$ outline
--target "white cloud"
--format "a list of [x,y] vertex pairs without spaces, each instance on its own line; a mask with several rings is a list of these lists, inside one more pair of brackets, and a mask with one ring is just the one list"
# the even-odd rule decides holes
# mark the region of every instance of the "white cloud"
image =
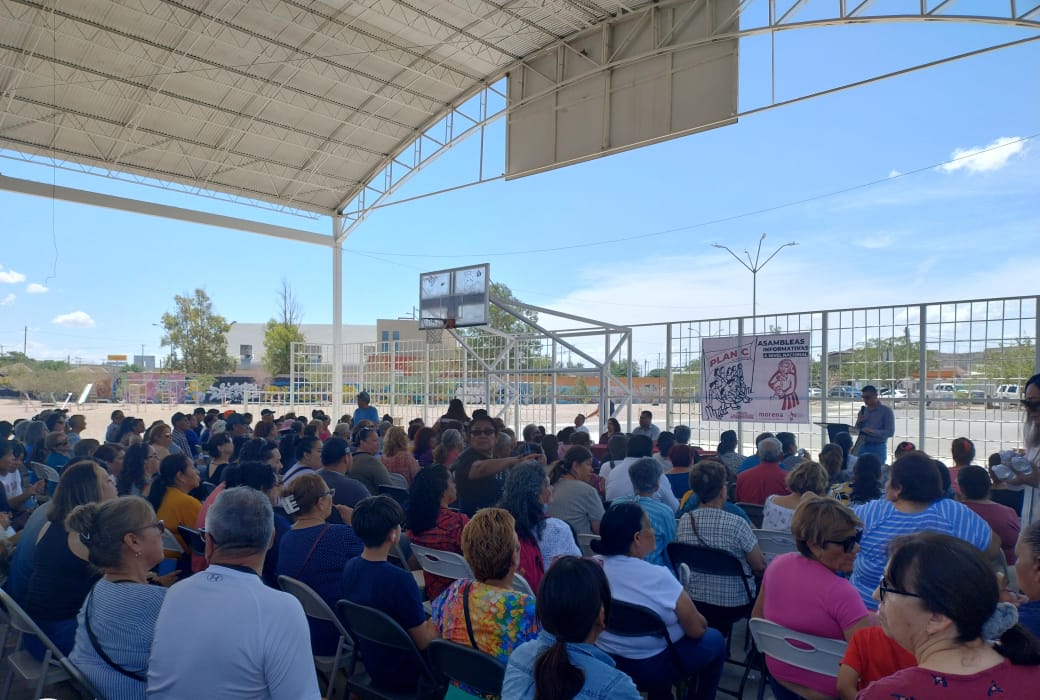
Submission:
[[1005,166],[1012,157],[1024,150],[1024,141],[1019,137],[1001,137],[986,146],[954,149],[950,161],[940,166],[941,171],[952,172],[963,169],[973,173],[988,172],[997,170]]
[[16,298],[15,294],[11,293],[0,299],[0,306],[4,306],[12,304]]
[[904,174],[900,171],[896,169],[891,169],[887,177],[890,179],[898,177]]
[[894,241],[892,235],[888,234],[879,234],[860,238],[855,241],[855,245],[868,249],[882,249],[891,247]]
[[26,279],[25,275],[12,270],[4,271],[0,265],[0,283],[14,284],[24,282]]
[[69,313],[60,315],[52,319],[52,323],[63,326],[84,328],[93,327],[95,324],[94,320],[85,312],[77,310]]
[[48,292],[49,288],[44,285],[36,283],[29,283],[26,287],[26,292],[32,294],[42,294]]

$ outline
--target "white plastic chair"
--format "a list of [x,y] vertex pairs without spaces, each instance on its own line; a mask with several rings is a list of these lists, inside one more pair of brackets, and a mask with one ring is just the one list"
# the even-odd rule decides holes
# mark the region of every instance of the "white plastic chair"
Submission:
[[[836,678],[847,644],[844,640],[837,640],[798,632],[761,618],[751,618],[749,625],[750,630],[759,651],[769,657],[802,669]],[[796,646],[792,641],[798,642],[800,646]]]
[[513,590],[522,593],[529,594],[527,595],[535,596],[535,592],[525,578],[518,573],[514,574],[513,586]]
[[579,546],[584,556],[590,556],[595,553],[591,549],[591,542],[600,539],[600,536],[592,533],[578,533],[577,538]]
[[451,552],[442,551],[417,545],[411,542],[411,550],[424,572],[454,580],[475,577],[468,563],[461,555]]
[[759,546],[768,565],[775,557],[781,554],[797,551],[797,547],[793,536],[790,532],[755,529],[753,531],[758,541]]
[[408,484],[406,478],[401,474],[394,472],[390,472],[389,475],[393,486],[399,488],[403,489],[408,490]]

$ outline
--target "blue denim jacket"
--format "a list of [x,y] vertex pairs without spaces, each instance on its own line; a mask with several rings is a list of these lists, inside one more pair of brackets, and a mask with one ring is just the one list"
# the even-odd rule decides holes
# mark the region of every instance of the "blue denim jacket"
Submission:
[[[585,672],[585,684],[576,697],[577,700],[642,700],[635,685],[629,676],[615,668],[615,664],[611,657],[593,645],[581,643],[567,643],[568,655],[572,663]],[[556,637],[543,629],[536,640],[526,642],[517,647],[509,658],[503,685],[502,700],[531,700],[535,694],[534,668],[538,657],[555,643]]]

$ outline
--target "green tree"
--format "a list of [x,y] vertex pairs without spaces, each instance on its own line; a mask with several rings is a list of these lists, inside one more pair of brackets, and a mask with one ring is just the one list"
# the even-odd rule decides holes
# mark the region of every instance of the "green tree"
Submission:
[[995,348],[989,348],[984,351],[984,357],[981,369],[983,369],[989,379],[1002,383],[1022,383],[1036,372],[1036,349],[1033,338],[1016,338],[1012,343],[1003,343]]
[[590,393],[589,389],[585,381],[584,377],[579,375],[576,379],[571,394],[578,399],[586,399],[589,397]]
[[[469,345],[483,360],[492,361],[505,346],[502,338],[476,327],[459,330],[461,335],[466,336]],[[489,315],[489,326],[494,329],[512,335],[521,335],[536,332],[535,330],[513,315],[491,304]],[[542,344],[537,340],[523,340],[518,342],[516,351],[520,354],[520,362],[523,367],[549,366],[549,359],[543,362],[538,359],[542,357]],[[506,301],[519,301],[507,285],[492,282],[490,286],[490,295]],[[538,312],[524,309],[517,309],[521,316],[534,322],[538,322]],[[516,358],[512,351],[507,361],[512,365]]]
[[264,367],[271,376],[289,373],[292,343],[296,342],[301,343],[306,341],[300,329],[300,322],[302,318],[302,312],[295,296],[286,279],[283,276],[279,296],[281,310],[278,319],[270,319],[267,323],[264,339]]
[[204,290],[197,288],[191,296],[175,296],[176,311],[163,313],[162,320],[164,334],[160,345],[171,348],[166,367],[185,371],[191,374],[203,373],[220,374],[233,370],[236,362],[227,352],[227,336],[232,324],[214,312],[212,302]]
[[[911,340],[907,330],[902,336],[887,338],[874,338],[866,340],[862,346],[841,353],[831,353],[827,359],[828,363],[829,380],[832,385],[852,381],[876,383],[893,383],[915,377],[919,374],[919,342]],[[926,350],[926,370],[938,368],[939,362],[935,351]]]
[[[612,361],[610,364],[610,373],[616,377],[627,377],[629,363],[622,361]],[[637,377],[641,376],[640,364],[633,359],[630,364],[631,366],[631,373],[633,377]]]

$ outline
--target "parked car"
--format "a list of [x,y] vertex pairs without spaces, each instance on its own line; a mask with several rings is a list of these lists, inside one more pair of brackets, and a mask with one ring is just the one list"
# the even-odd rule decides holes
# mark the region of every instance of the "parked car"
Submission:
[[887,398],[902,399],[908,397],[907,391],[903,389],[894,389],[886,387],[879,390],[879,398]]
[[993,401],[996,406],[1003,405],[1015,405],[1021,399],[1019,384],[1003,384],[998,386],[994,394]]
[[822,390],[818,387],[813,386],[808,389],[808,396],[811,398],[817,398],[822,396]]
[[862,399],[862,392],[855,387],[844,385],[832,387],[828,392],[828,397],[850,399]]

